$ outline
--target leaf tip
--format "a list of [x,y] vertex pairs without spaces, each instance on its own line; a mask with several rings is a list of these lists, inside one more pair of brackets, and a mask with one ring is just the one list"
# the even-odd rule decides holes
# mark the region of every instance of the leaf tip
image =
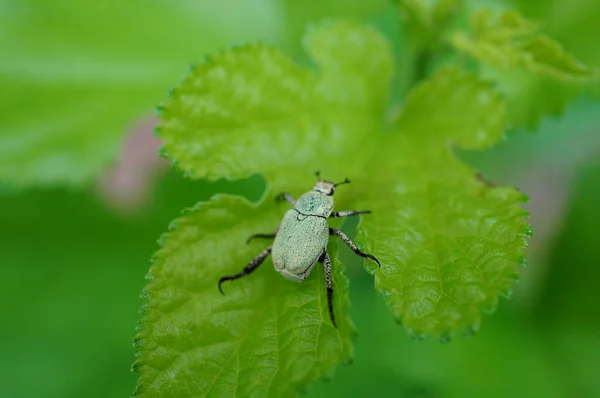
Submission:
[[[154,113],[157,118],[161,119],[164,113],[165,108],[165,104],[163,103],[159,103],[161,104],[156,105],[154,109]],[[154,131],[156,131],[156,127],[155,126]]]
[[[162,125],[158,124],[160,125],[155,126],[152,130],[153,135],[158,138],[161,139],[162,127]],[[164,149],[163,148],[162,146],[159,150],[159,154],[162,152],[160,151]]]
[[528,262],[528,258],[524,255],[523,255],[518,258],[518,263],[521,267],[525,267],[526,266]]
[[143,289],[139,297],[142,299],[147,301],[151,299],[151,295],[150,294],[147,290],[148,289]]

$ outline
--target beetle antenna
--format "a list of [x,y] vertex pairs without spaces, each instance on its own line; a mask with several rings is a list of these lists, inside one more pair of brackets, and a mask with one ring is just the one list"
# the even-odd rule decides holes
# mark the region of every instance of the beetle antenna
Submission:
[[341,182],[334,184],[334,187],[336,187],[340,185],[347,184],[351,182],[348,178],[345,178],[345,180]]
[[318,177],[316,178],[320,180],[321,173],[320,170],[316,170],[315,172],[315,176]]

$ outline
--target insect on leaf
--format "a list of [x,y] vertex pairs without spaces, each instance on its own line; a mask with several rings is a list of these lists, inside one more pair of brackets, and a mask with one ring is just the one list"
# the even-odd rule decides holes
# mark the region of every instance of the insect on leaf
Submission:
[[[458,330],[475,331],[482,311],[494,308],[500,294],[509,290],[529,230],[519,206],[524,197],[512,188],[491,187],[477,178],[476,173],[453,156],[450,148],[487,149],[503,137],[506,114],[505,105],[497,93],[474,76],[455,69],[444,69],[416,88],[390,132],[383,129],[392,65],[388,42],[374,29],[347,22],[330,22],[313,27],[304,42],[315,63],[315,68],[301,67],[277,51],[261,45],[236,47],[198,65],[163,105],[161,134],[166,152],[183,171],[196,178],[238,178],[254,173],[264,174],[273,192],[288,191],[296,197],[309,189],[310,173],[319,168],[331,179],[350,177],[354,184],[335,194],[335,210],[374,210],[360,223],[358,240],[383,263],[381,269],[374,269],[376,288],[383,293],[394,315],[415,335],[428,333],[448,338]],[[138,396],[152,397],[174,390],[178,395],[289,396],[313,380],[329,373],[337,363],[350,358],[352,326],[345,315],[337,331],[329,324],[321,266],[300,285],[289,282],[273,271],[270,259],[250,276],[223,286],[228,295],[220,298],[216,285],[220,277],[238,272],[267,245],[242,246],[250,234],[274,232],[283,213],[267,193],[260,205],[252,206],[244,200],[225,196],[202,205],[176,222],[156,257],[147,291],[149,299],[139,338],[140,347]],[[348,302],[346,286],[338,261],[334,263],[335,312],[343,314]],[[330,238],[330,252],[336,247]]]
[[[242,199],[226,197],[204,204],[175,223],[172,232],[166,235],[151,272],[152,280],[147,288],[149,300],[139,337],[140,355],[136,368],[141,374],[136,394],[146,397],[157,396],[173,391],[175,396],[224,395],[291,396],[310,382],[329,374],[336,364],[351,359],[353,328],[345,313],[348,302],[346,283],[335,252],[335,240],[330,242],[334,273],[334,311],[341,320],[335,330],[329,318],[322,266],[318,266],[302,284],[291,283],[275,272],[270,258],[249,277],[222,285],[228,296],[221,297],[216,286],[220,277],[237,273],[269,243],[244,245],[245,239],[256,233],[276,231],[285,207],[274,203],[270,194],[259,207],[251,206]],[[361,141],[379,127],[383,115],[391,72],[391,55],[386,40],[373,29],[350,23],[331,23],[317,26],[306,36],[305,45],[315,62],[316,70],[296,65],[286,56],[268,47],[257,45],[233,48],[197,66],[162,107],[163,124],[160,131],[167,152],[179,167],[194,177],[233,178],[261,171],[271,184],[282,190],[288,187],[296,196],[307,190],[313,182],[311,174],[320,156],[341,174],[360,169],[348,153],[361,153]],[[328,175],[335,175],[335,169],[328,166]]]
[[241,197],[221,196],[200,204],[172,224],[171,231],[162,238],[162,247],[155,256],[146,290],[148,302],[137,339],[142,348],[134,368],[141,374],[135,396],[145,397],[228,396],[291,396],[311,382],[330,373],[338,362],[351,360],[353,327],[346,313],[348,306],[347,284],[342,265],[335,256],[335,244],[329,245],[333,258],[333,276],[336,292],[334,304],[339,328],[332,327],[327,305],[323,266],[317,265],[307,280],[300,284],[287,281],[274,270],[270,257],[249,277],[224,284],[225,297],[218,292],[217,282],[221,276],[239,272],[254,256],[271,243],[259,240],[245,244],[246,238],[258,232],[270,232],[276,229],[284,209],[270,200],[258,206],[252,205]]

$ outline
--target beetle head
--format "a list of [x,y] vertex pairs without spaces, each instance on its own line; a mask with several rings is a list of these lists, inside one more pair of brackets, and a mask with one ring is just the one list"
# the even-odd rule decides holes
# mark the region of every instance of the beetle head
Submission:
[[315,186],[313,190],[320,193],[330,196],[333,195],[335,186],[332,182],[324,180],[319,180]]
[[[350,183],[350,181],[347,177],[345,180],[339,183],[334,183],[330,181],[326,180],[319,179],[318,181],[313,189],[314,191],[330,196],[334,194],[335,188],[339,185]],[[319,178],[321,173],[317,171],[315,174]]]

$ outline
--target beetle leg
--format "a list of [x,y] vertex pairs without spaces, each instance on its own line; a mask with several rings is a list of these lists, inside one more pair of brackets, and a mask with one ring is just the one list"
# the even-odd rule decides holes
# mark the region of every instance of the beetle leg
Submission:
[[322,261],[324,265],[326,285],[327,289],[327,293],[328,307],[331,321],[334,327],[337,328],[334,312],[333,305],[333,292],[331,270],[331,260],[326,250],[322,257]]
[[271,239],[276,237],[277,232],[273,233],[267,234],[258,233],[260,234],[255,234],[249,237],[246,241],[247,244],[251,242],[250,241],[256,238],[258,238]]
[[275,200],[278,202],[285,200],[294,206],[296,202],[294,198],[288,193],[287,192],[283,192],[281,193],[275,197]]
[[336,218],[352,216],[363,214],[369,214],[372,212],[367,210],[368,211],[348,211],[332,212],[329,217],[332,218]]
[[221,277],[218,283],[218,287],[220,292],[224,295],[221,285],[224,281],[233,280],[237,279],[250,274],[259,266],[272,251],[272,246],[270,246],[263,251],[257,256],[240,272],[234,275],[226,276]]
[[341,231],[333,228],[329,228],[329,234],[337,236],[341,238],[354,252],[356,254],[364,258],[368,258],[374,261],[381,267],[380,263],[376,257],[370,254],[365,253],[358,249],[356,245],[352,242],[348,236]]

